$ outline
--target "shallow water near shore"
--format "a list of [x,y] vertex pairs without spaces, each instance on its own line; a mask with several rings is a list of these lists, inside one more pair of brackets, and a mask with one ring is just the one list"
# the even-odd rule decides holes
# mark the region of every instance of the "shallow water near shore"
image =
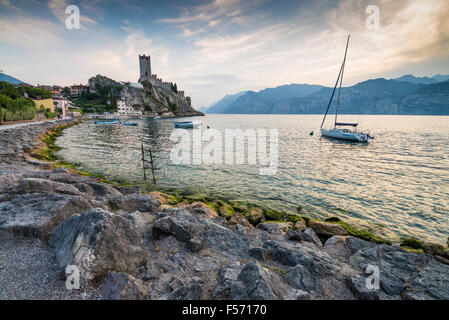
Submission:
[[[102,174],[108,177],[140,182],[143,178],[140,143],[152,146],[158,186],[167,190],[181,190],[222,198],[247,201],[279,209],[296,210],[298,205],[303,206],[305,213],[318,218],[336,216],[391,238],[408,235],[445,245],[449,228],[449,117],[425,116],[361,116],[341,115],[342,121],[360,121],[360,130],[367,129],[376,137],[368,144],[349,143],[321,138],[319,132],[322,115],[207,115],[207,117],[182,119],[202,121],[204,131],[207,126],[221,131],[224,137],[224,129],[279,129],[279,161],[277,173],[271,176],[259,175],[260,165],[173,165],[170,160],[170,150],[174,144],[170,139],[174,120],[138,120],[138,126],[100,126],[89,120],[65,130],[64,134],[55,143],[63,148],[57,153],[63,159],[76,165],[82,170]],[[308,135],[313,129],[315,136]]]

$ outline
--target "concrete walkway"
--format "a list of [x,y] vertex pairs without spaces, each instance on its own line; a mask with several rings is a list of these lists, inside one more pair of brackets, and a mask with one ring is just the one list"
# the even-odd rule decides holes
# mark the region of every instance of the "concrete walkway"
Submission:
[[0,130],[4,130],[16,128],[25,126],[29,125],[42,124],[40,123],[51,122],[55,122],[59,120],[41,120],[43,121],[29,122],[23,123],[19,123],[4,125],[0,125]]

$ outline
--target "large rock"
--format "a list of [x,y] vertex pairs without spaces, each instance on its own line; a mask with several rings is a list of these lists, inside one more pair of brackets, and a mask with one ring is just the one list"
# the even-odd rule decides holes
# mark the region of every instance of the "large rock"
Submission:
[[149,289],[144,282],[132,276],[125,273],[117,272],[110,272],[105,281],[102,287],[102,300],[146,300],[148,296]]
[[206,216],[210,218],[214,218],[218,216],[218,214],[204,203],[202,202],[195,202],[182,206],[182,208],[194,214],[200,214]]
[[348,235],[348,232],[340,225],[335,223],[331,223],[320,221],[314,220],[310,219],[312,220],[309,220],[308,226],[312,228],[318,235],[329,236],[340,235],[345,236],[343,235]]
[[281,234],[283,235],[293,228],[293,223],[291,222],[263,222],[265,223],[260,223],[256,226],[257,228],[268,232],[268,233],[275,234]]
[[72,215],[84,212],[92,208],[89,202],[80,196],[45,194],[36,193],[32,194],[17,195],[9,201],[0,202],[0,237],[37,237],[41,239],[47,239],[52,233],[54,228]]
[[92,182],[87,182],[87,184],[91,187],[93,191],[95,196],[102,198],[110,198],[122,196],[122,193],[117,190],[109,185]]
[[307,228],[302,232],[301,236],[301,240],[304,241],[312,243],[319,247],[322,247],[323,245],[319,238],[312,228]]
[[263,211],[261,208],[258,207],[250,209],[246,216],[249,222],[253,224],[254,225],[256,225],[262,221],[264,217]]
[[289,270],[287,274],[285,274],[284,279],[289,285],[297,289],[308,292],[312,292],[318,294],[323,294],[323,287],[320,280],[318,278],[314,277],[312,273],[306,268],[299,264],[293,268]]
[[217,285],[213,291],[211,295],[211,299],[227,300],[229,297],[230,291],[233,284],[237,279],[242,268],[242,264],[238,261],[235,262],[224,267],[220,270],[218,277]]
[[58,226],[49,241],[49,245],[55,250],[56,256],[59,266],[64,267],[68,265],[75,265],[79,268],[81,276],[86,279],[91,279],[107,275],[111,271],[125,272],[132,274],[136,273],[139,268],[145,265],[148,258],[148,254],[144,248],[142,239],[134,229],[131,221],[120,216],[108,212],[101,209],[92,209],[80,215],[74,215]]
[[199,251],[203,246],[203,235],[205,228],[204,224],[201,223],[198,218],[191,216],[190,214],[181,212],[176,216],[165,216],[155,221],[152,227],[152,237],[155,239],[159,239],[171,235],[180,241],[186,243],[186,247],[193,252]]
[[237,281],[232,286],[230,290],[230,300],[272,300],[280,298],[273,281],[267,271],[263,269],[261,265],[258,262],[254,261],[245,265],[238,276]]
[[140,211],[143,212],[156,212],[159,206],[160,206],[160,202],[156,199],[148,195],[143,195],[139,193],[135,193],[124,196],[118,196],[108,200],[115,204],[119,209],[128,212]]
[[334,260],[326,253],[317,248],[315,249],[311,247],[303,245],[299,243],[283,243],[271,240],[267,240],[262,246],[269,252],[271,259],[285,265],[292,266],[299,264],[313,271],[317,275],[322,276],[334,274],[337,270],[337,266]]
[[155,216],[148,212],[144,212],[136,211],[132,213],[124,216],[124,217],[128,219],[132,222],[134,227],[139,234],[142,235],[149,233],[152,227],[152,225],[155,220]]

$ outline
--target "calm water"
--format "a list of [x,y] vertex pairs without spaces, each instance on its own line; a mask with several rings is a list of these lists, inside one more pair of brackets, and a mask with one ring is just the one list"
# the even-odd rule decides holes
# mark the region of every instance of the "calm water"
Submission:
[[[368,129],[376,138],[366,145],[342,142],[320,138],[319,129],[322,115],[209,115],[205,117],[194,119],[202,121],[204,130],[207,126],[224,132],[224,128],[274,128],[279,130],[279,162],[277,174],[270,176],[259,176],[259,165],[172,165],[169,155],[173,143],[169,138],[173,128],[173,120],[139,120],[139,127],[113,126],[98,126],[92,120],[67,129],[57,142],[61,147],[60,156],[85,170],[128,180],[141,181],[143,176],[140,158],[140,142],[152,145],[157,171],[157,183],[165,189],[189,190],[204,194],[259,203],[276,208],[294,209],[301,204],[309,214],[316,217],[338,216],[384,236],[397,237],[406,234],[445,244],[449,233],[449,117],[419,116],[342,116],[342,121],[359,120],[362,129]],[[316,131],[314,137],[307,134],[312,130]]]

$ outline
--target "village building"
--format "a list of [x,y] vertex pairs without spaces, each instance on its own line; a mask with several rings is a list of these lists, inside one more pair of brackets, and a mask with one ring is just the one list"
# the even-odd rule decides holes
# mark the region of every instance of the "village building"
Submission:
[[119,99],[117,101],[117,109],[118,115],[142,115],[142,111],[135,110],[132,106],[129,105],[128,101]]
[[90,92],[90,87],[85,85],[80,84],[78,85],[74,85],[70,86],[70,94],[73,95],[80,95],[84,92]]

